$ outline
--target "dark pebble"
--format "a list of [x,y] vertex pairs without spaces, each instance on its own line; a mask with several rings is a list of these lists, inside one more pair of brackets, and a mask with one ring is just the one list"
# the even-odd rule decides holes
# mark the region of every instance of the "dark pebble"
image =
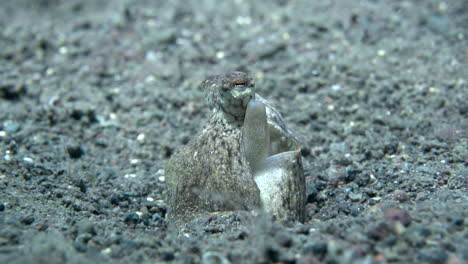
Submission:
[[309,235],[310,231],[310,229],[311,227],[307,225],[300,225],[296,227],[294,231],[296,234]]
[[310,148],[306,147],[302,147],[301,149],[301,153],[303,157],[306,157],[310,155]]
[[162,256],[163,261],[171,261],[175,259],[175,257],[174,253],[170,252],[164,252],[163,251]]
[[[464,219],[462,218],[457,218],[453,220],[452,223],[455,226],[459,227],[463,227],[464,225]],[[0,209],[1,211],[1,206]]]
[[2,98],[6,100],[14,101],[19,100],[22,96],[26,94],[26,89],[25,85],[19,84],[7,83],[9,84],[1,84],[0,87],[0,98]]
[[303,254],[306,255],[312,255],[316,257],[321,260],[323,260],[328,251],[328,247],[326,242],[320,241],[316,241],[318,242],[314,242],[306,246],[303,250]]
[[398,142],[391,142],[389,143],[384,146],[384,150],[383,150],[385,154],[390,155],[391,155],[396,153],[398,149]]
[[79,188],[81,192],[86,193],[87,191],[87,187],[86,182],[82,179],[80,179],[78,183],[77,184],[77,185]]
[[21,218],[20,222],[25,225],[31,225],[35,220],[36,219],[32,216],[26,216],[22,218]]
[[95,111],[91,109],[90,108],[87,112],[86,110],[86,115],[88,119],[88,122],[93,123],[97,123],[98,121],[98,119],[97,119]]
[[369,229],[368,234],[367,234],[369,238],[373,239],[378,241],[383,240],[393,233],[393,231],[391,227],[386,223],[384,222],[380,222],[375,226]]
[[112,194],[110,198],[110,200],[111,204],[115,205],[119,205],[119,207],[121,203],[126,202],[130,199],[130,195],[128,194],[124,193],[122,194]]
[[366,173],[361,173],[357,175],[356,175],[354,180],[360,187],[368,185],[370,181],[370,176]]
[[6,205],[4,203],[0,203],[0,211],[5,211],[6,209]]
[[83,156],[84,152],[80,145],[70,145],[68,146],[67,147],[67,151],[70,157],[70,158],[74,159],[78,159]]
[[268,261],[273,262],[279,262],[280,254],[280,252],[276,249],[272,247],[267,247],[265,250],[265,257]]
[[350,165],[352,164],[352,160],[347,158],[341,158],[334,160],[334,164],[345,167]]
[[404,234],[405,238],[409,243],[412,247],[419,248],[421,248],[425,246],[427,241],[427,236],[431,235],[431,231],[427,227],[421,226],[417,226],[415,227],[409,228]]
[[115,194],[112,194],[110,198],[110,203],[114,205],[116,205],[122,200],[120,196]]
[[290,248],[294,243],[293,239],[289,236],[285,234],[281,234],[277,236],[277,240],[280,245],[287,248]]
[[306,209],[305,207],[306,212],[306,216],[309,218],[313,217],[319,210],[316,204],[313,204],[309,203],[307,204],[306,205]]
[[107,138],[101,137],[96,137],[94,140],[94,144],[97,146],[104,148],[106,148],[109,144],[109,140]]
[[416,228],[418,235],[419,235],[423,237],[427,237],[431,235],[432,232],[431,231],[429,228],[423,226],[421,227],[417,229]]
[[244,239],[248,238],[249,234],[245,231],[241,231],[237,236],[237,238],[241,240],[246,240]]
[[456,249],[455,245],[449,242],[443,244],[443,248],[451,252],[456,252],[457,249]]
[[351,215],[354,217],[358,216],[363,210],[362,206],[358,205],[359,206],[355,206],[351,208]]
[[316,197],[318,193],[318,191],[315,185],[316,184],[309,183],[306,185],[306,189],[307,201],[308,203],[312,203],[312,202],[316,201]]
[[191,254],[200,255],[202,251],[199,246],[195,245],[192,245],[187,248],[187,252]]
[[411,223],[411,217],[407,211],[397,206],[393,206],[395,207],[390,207],[385,209],[384,213],[384,217],[385,221],[390,222],[394,222],[398,221],[406,227],[408,227]]
[[381,200],[381,198],[371,198],[370,200],[369,198],[368,205],[372,206],[378,204]]
[[386,246],[391,247],[395,246],[398,241],[398,239],[396,235],[392,234],[387,237],[387,238],[383,240],[383,242]]
[[163,221],[165,221],[163,220],[165,219],[158,214],[156,213],[152,215],[152,220],[156,222]]
[[165,216],[167,209],[162,206],[159,204],[153,201],[153,202],[144,201],[143,204],[143,205],[147,207],[149,212],[153,214],[156,213],[163,217]]
[[346,183],[353,182],[357,175],[358,176],[362,171],[362,170],[354,168],[350,168],[352,169],[347,169],[345,174],[345,178],[344,179]]
[[70,116],[74,119],[76,120],[80,120],[83,117],[84,113],[81,109],[73,109],[71,112]]
[[80,252],[86,252],[88,249],[88,245],[87,247],[88,241],[90,241],[91,240],[93,236],[91,234],[87,233],[83,233],[83,234],[78,235],[75,240],[73,246],[74,244],[75,249]]
[[140,216],[136,213],[130,213],[125,217],[124,222],[127,224],[136,224],[141,220]]
[[296,260],[292,254],[290,253],[286,253],[285,255],[281,257],[280,262],[280,263],[289,264],[296,264]]
[[83,253],[87,251],[87,245],[85,244],[81,241],[74,241],[73,245],[75,249],[79,252]]

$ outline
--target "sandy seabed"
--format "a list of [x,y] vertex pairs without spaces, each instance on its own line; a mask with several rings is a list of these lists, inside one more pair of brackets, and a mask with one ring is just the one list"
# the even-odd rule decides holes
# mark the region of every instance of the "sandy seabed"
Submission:
[[[468,263],[467,131],[468,99],[467,77],[468,37],[468,6],[465,1],[386,1],[382,0],[298,1],[162,1],[96,0],[80,1],[42,0],[32,1],[21,0],[0,2],[0,263],[387,263]],[[196,87],[208,76],[233,70],[247,71],[255,78],[258,93],[276,105],[290,128],[300,140],[307,183],[307,222],[276,221],[268,216],[238,212],[223,216],[196,219],[183,230],[178,230],[166,218],[164,169],[170,156],[199,132],[210,114],[202,91]]]

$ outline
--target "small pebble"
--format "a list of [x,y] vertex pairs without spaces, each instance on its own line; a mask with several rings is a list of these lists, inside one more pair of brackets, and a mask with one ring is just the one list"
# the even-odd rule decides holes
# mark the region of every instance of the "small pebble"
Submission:
[[145,134],[144,133],[140,133],[139,135],[138,133],[137,139],[139,142],[143,142],[145,139]]
[[328,246],[326,242],[321,241],[317,241],[308,245],[304,248],[303,253],[305,255],[312,255],[316,257],[321,260],[324,258],[328,251]]
[[40,222],[36,224],[35,227],[38,231],[44,231],[48,229],[49,225],[45,222]]
[[345,179],[344,179],[346,183],[348,183],[354,181],[357,176],[361,173],[362,173],[362,170],[353,168],[351,169],[347,169],[345,172]]
[[237,238],[241,240],[244,240],[249,237],[249,235],[246,231],[242,231],[238,233]]
[[393,193],[393,199],[399,202],[404,202],[409,200],[410,198],[406,192],[401,190],[395,190]]
[[318,191],[315,184],[312,183],[308,181],[306,183],[306,192],[307,202],[310,203],[314,202],[318,193]]
[[355,206],[351,208],[351,215],[355,217],[359,215],[363,210],[363,208],[362,207],[358,205],[359,206]]
[[75,159],[79,159],[84,153],[83,149],[78,145],[71,145],[67,146],[67,151],[70,157],[70,158]]
[[361,193],[357,193],[350,192],[348,193],[348,197],[351,201],[355,202],[358,202],[362,200],[363,198],[363,194]]
[[390,207],[385,209],[384,213],[384,217],[385,221],[390,222],[400,222],[403,226],[408,227],[411,223],[411,217],[407,211],[397,206],[393,206],[395,207]]
[[140,215],[134,212],[132,213],[130,213],[125,217],[124,222],[127,224],[136,224],[141,220]]
[[23,157],[23,161],[25,161],[27,163],[33,163],[34,161],[32,158],[28,157]]
[[296,234],[309,235],[309,232],[310,226],[306,225],[301,225],[303,224],[296,226],[294,230],[294,231]]
[[159,214],[156,213],[152,215],[152,220],[157,222],[162,221],[164,221],[164,217],[163,219]]
[[279,262],[280,252],[275,248],[271,247],[267,247],[265,250],[264,255],[265,253],[265,258],[269,261],[274,263]]
[[428,193],[427,193],[424,191],[417,193],[416,198],[415,197],[416,201],[423,201],[429,198],[427,197],[429,196]]
[[19,221],[23,224],[26,225],[31,225],[35,220],[36,219],[32,216],[26,216],[24,217]]
[[279,244],[284,247],[289,248],[292,246],[293,246],[294,243],[293,239],[289,236],[285,234],[281,234],[279,235],[278,235],[276,239],[277,239]]
[[381,222],[369,229],[368,233],[368,237],[375,240],[379,241],[383,240],[393,233],[391,232],[393,232],[391,228],[388,224],[384,222]]
[[9,133],[11,134],[16,132],[20,129],[20,125],[18,123],[11,121],[9,122],[5,122],[3,123],[5,132]]
[[171,261],[175,259],[175,257],[174,253],[170,252],[163,252],[162,255],[162,259],[165,261]]
[[301,148],[301,153],[303,157],[308,157],[310,154],[311,153],[310,148],[309,148],[306,146],[305,146]]
[[92,222],[88,220],[81,220],[77,225],[79,233],[81,234],[85,233],[86,234],[96,235],[97,233],[95,228],[95,224]]
[[368,204],[371,206],[378,204],[382,199],[381,197],[374,197],[370,199],[369,198]]

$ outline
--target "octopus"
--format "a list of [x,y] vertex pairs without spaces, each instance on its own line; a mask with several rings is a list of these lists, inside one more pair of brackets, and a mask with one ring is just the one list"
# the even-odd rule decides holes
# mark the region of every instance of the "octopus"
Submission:
[[270,102],[255,93],[254,81],[246,72],[231,72],[211,77],[201,83],[200,88],[204,90],[208,104],[212,110],[211,116],[200,133],[171,157],[166,168],[168,219],[180,225],[208,213],[214,212],[263,210],[279,218],[286,218],[300,221],[304,221],[305,193],[305,183],[300,152],[300,146],[297,140],[287,128],[280,114]]

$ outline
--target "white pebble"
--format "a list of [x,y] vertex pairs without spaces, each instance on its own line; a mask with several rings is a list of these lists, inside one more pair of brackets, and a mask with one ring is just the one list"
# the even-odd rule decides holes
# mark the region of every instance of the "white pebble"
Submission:
[[377,55],[383,57],[381,56],[385,56],[386,55],[386,51],[384,50],[378,50]]
[[143,142],[145,138],[145,134],[144,133],[140,133],[139,135],[138,133],[137,139],[138,141]]
[[23,161],[27,162],[28,163],[33,163],[34,162],[32,158],[28,157],[23,157]]

